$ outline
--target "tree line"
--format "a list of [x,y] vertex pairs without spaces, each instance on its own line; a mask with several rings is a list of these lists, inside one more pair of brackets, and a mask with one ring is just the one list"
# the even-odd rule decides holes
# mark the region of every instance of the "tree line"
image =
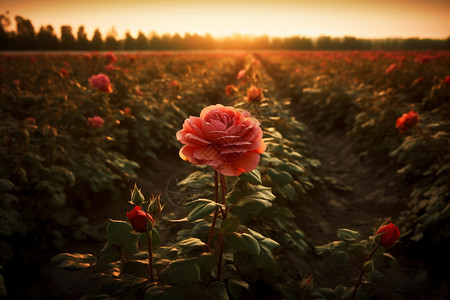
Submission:
[[16,30],[7,30],[12,25],[8,13],[0,15],[0,50],[14,51],[19,50],[69,51],[73,50],[84,51],[119,50],[211,50],[216,49],[233,50],[237,49],[248,50],[262,49],[273,50],[450,50],[450,36],[446,39],[421,39],[417,38],[399,39],[364,39],[348,36],[339,38],[327,36],[321,36],[315,39],[298,36],[278,38],[265,35],[253,37],[237,34],[220,39],[214,38],[209,34],[202,35],[186,33],[183,37],[179,34],[167,34],[159,35],[154,32],[147,35],[140,31],[135,39],[128,30],[123,38],[119,38],[114,26],[104,37],[98,28],[89,39],[84,26],[79,26],[75,35],[72,27],[68,25],[61,26],[58,38],[55,28],[51,25],[41,26],[37,32],[29,19],[19,16],[15,16]]

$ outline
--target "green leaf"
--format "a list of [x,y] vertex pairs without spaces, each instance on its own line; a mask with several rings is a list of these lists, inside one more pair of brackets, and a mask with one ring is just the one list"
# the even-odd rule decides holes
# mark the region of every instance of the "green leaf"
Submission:
[[217,261],[215,255],[211,254],[203,254],[199,256],[198,257],[198,263],[203,273],[208,273],[210,272],[212,268],[217,267]]
[[342,251],[334,251],[336,252],[332,252],[331,257],[338,262],[345,263],[351,262],[351,258],[350,257],[346,252]]
[[169,284],[174,284],[183,286],[187,286],[195,284],[201,281],[200,274],[200,268],[198,264],[197,258],[191,258],[189,259],[182,259],[173,261],[165,268],[161,271],[160,276],[163,282]]
[[260,248],[261,250],[258,256],[255,255],[251,256],[251,260],[257,268],[258,268],[269,271],[274,271],[276,267],[275,259],[274,258],[271,250],[268,246],[260,244]]
[[361,240],[361,236],[359,232],[348,229],[338,229],[337,234],[338,238],[341,240],[349,242],[356,242]]
[[127,222],[119,220],[112,220],[110,219],[106,229],[107,235],[107,240],[114,245],[121,246],[125,244],[136,243],[139,237],[139,234],[134,232],[130,224]]
[[210,284],[208,288],[208,297],[205,299],[210,299],[227,300],[229,299],[226,287],[224,283],[223,282],[215,281]]
[[248,253],[252,255],[259,255],[260,253],[260,247],[258,242],[255,238],[250,235],[246,233],[233,233],[225,235],[224,239],[227,246],[237,251],[242,251]]
[[189,215],[188,213],[187,220],[190,222],[200,219],[202,219],[205,217],[209,215],[221,206],[221,204],[208,199],[197,199],[186,204],[185,206],[189,211]]
[[88,268],[89,267],[96,263],[96,257],[91,254],[65,253],[61,253],[51,258],[51,264],[58,268],[74,271],[76,270]]
[[200,249],[206,246],[206,244],[204,242],[197,238],[189,238],[179,242],[176,244],[175,245],[178,250],[178,254],[181,254],[188,253],[194,250]]
[[120,253],[118,248],[110,243],[108,240],[105,245],[101,250],[99,254],[98,261],[99,264],[105,264],[115,262],[121,259]]
[[231,279],[228,280],[228,289],[235,300],[236,299],[240,299],[240,297],[242,293],[242,289],[246,289],[248,291],[250,288],[249,284],[248,284],[244,281],[231,278]]
[[277,242],[267,237],[266,237],[255,231],[250,229],[247,229],[252,236],[257,240],[260,245],[264,245],[265,246],[269,249],[273,251],[276,248],[280,246]]
[[220,227],[220,232],[224,234],[235,232],[238,228],[239,224],[239,220],[240,219],[231,217],[224,220],[222,220]]
[[272,168],[268,168],[267,170],[268,174],[272,180],[274,182],[281,186],[283,186],[289,183],[293,180],[291,175],[287,172],[286,171],[282,171],[278,172],[278,171]]
[[0,179],[0,193],[4,193],[9,192],[13,190],[15,185],[11,181],[4,179]]
[[255,169],[253,171],[246,173],[241,173],[243,174],[239,175],[239,179],[254,185],[262,185],[261,175],[259,171]]
[[147,272],[149,269],[149,264],[148,260],[130,260],[125,263],[123,269],[122,274],[126,274],[133,275],[133,276],[146,278],[147,276]]
[[184,299],[184,289],[181,287],[173,285],[167,285],[155,284],[146,289],[144,294],[145,296],[145,300],[165,300],[180,299]]
[[0,297],[4,297],[7,296],[7,291],[5,285],[3,276],[0,273]]

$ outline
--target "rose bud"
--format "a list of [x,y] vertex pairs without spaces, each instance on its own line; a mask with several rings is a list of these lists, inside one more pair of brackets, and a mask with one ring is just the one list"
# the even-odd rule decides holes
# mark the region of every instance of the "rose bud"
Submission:
[[376,234],[379,238],[378,243],[382,246],[386,248],[388,248],[392,246],[398,239],[400,235],[399,229],[393,223],[389,223],[389,224],[381,226],[377,231]]
[[134,206],[136,207],[132,210],[133,211],[127,212],[127,217],[133,229],[137,232],[143,233],[147,232],[147,229],[148,221],[150,221],[150,226],[153,227],[154,225],[154,221],[150,214],[147,213],[141,210],[142,209],[138,206]]

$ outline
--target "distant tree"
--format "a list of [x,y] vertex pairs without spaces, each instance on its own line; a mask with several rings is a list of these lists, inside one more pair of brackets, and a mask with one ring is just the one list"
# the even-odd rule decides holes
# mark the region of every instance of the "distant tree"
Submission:
[[330,36],[320,36],[317,41],[317,49],[322,50],[333,50],[335,47],[334,43]]
[[67,25],[63,25],[62,27],[61,25],[61,34],[60,45],[62,50],[72,50],[76,49],[76,44],[75,39],[72,33],[72,27]]
[[32,49],[36,49],[36,42],[35,31],[31,21],[20,16],[16,16],[15,18],[17,31],[16,42],[16,48],[20,50]]
[[7,49],[11,47],[11,43],[10,39],[11,39],[10,35],[7,30],[11,23],[8,10],[5,14],[1,14],[0,17],[0,49]]
[[162,50],[161,39],[157,33],[156,32],[152,32],[150,35],[149,44],[149,49],[154,50]]
[[54,28],[50,25],[46,25],[48,26],[41,26],[39,31],[37,35],[37,49],[42,50],[57,50],[59,47],[59,42],[57,37],[54,31]]
[[175,50],[180,50],[184,49],[183,44],[183,40],[179,34],[177,32],[176,34],[172,36],[170,44],[170,49]]
[[135,50],[136,48],[136,43],[135,39],[134,39],[129,31],[127,31],[125,35],[125,37],[123,49],[126,50]]
[[108,50],[118,50],[120,47],[120,42],[116,40],[118,35],[116,30],[114,26],[108,31],[105,43],[105,49]]
[[95,31],[91,42],[90,45],[91,50],[102,50],[103,48],[103,42],[101,33],[99,29],[96,29]]
[[89,48],[89,41],[87,37],[87,35],[85,31],[85,27],[83,26],[79,26],[77,33],[77,38],[76,42],[77,46],[76,48],[79,50],[88,50]]
[[148,49],[148,40],[146,36],[140,31],[139,30],[138,36],[136,40],[136,48],[139,50],[144,50]]

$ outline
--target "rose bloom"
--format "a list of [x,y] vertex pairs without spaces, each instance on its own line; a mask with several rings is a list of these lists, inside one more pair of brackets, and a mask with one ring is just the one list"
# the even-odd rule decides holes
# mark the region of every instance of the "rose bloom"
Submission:
[[394,225],[393,223],[389,223],[389,224],[382,226],[377,230],[376,235],[379,235],[379,244],[384,247],[387,248],[391,247],[398,239],[400,236],[399,228]]
[[147,222],[150,221],[154,226],[154,221],[150,214],[146,213],[146,212],[141,210],[140,206],[135,206],[135,208],[129,212],[127,212],[127,217],[133,229],[137,232],[143,233],[147,232]]
[[450,85],[450,76],[446,76],[444,80],[445,84]]
[[232,85],[227,85],[225,89],[225,93],[227,96],[231,96],[235,95],[238,91],[238,88],[236,86]]
[[60,75],[63,77],[67,76],[69,73],[67,69],[63,68],[61,68],[60,71]]
[[386,74],[388,74],[392,72],[397,70],[399,68],[397,64],[395,63],[391,64],[385,71]]
[[88,118],[88,125],[93,128],[97,129],[103,127],[104,121],[100,116],[95,116],[91,118]]
[[249,103],[260,102],[262,99],[264,95],[263,94],[262,89],[256,88],[257,87],[252,87],[247,90],[247,100]]
[[234,108],[218,104],[206,107],[202,110],[199,117],[192,116],[185,120],[183,125],[183,129],[177,132],[177,140],[184,144],[180,151],[180,157],[185,160],[197,165],[204,164],[211,166],[217,171],[226,176],[237,176],[244,172],[250,172],[258,165],[260,158],[259,154],[264,152],[266,147],[262,137],[262,132],[259,121],[254,118],[247,112],[239,112]]
[[246,78],[246,71],[247,70],[243,69],[239,71],[237,77],[238,80],[240,80],[244,81]]
[[24,120],[24,126],[29,130],[34,130],[38,128],[38,126],[36,124],[36,119],[33,117],[29,117]]
[[103,92],[107,93],[111,93],[112,91],[111,85],[109,79],[105,74],[99,73],[98,75],[94,75],[89,79],[90,85],[98,89]]
[[414,127],[418,122],[419,120],[419,116],[416,112],[412,111],[409,112],[404,114],[396,120],[396,127],[399,129],[400,133],[403,133]]
[[128,116],[131,115],[131,111],[130,107],[125,107],[123,110],[123,114]]
[[109,52],[106,53],[105,56],[109,61],[111,63],[112,63],[116,62],[117,58],[116,58],[115,54],[109,51]]
[[105,70],[108,74],[109,73],[115,70],[116,66],[115,68],[115,65],[111,64],[109,64],[105,66]]

